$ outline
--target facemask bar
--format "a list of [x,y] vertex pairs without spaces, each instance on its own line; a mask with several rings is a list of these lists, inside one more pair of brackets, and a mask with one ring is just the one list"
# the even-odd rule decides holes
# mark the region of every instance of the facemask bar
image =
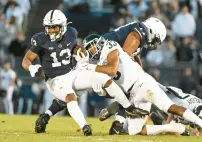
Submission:
[[[62,34],[65,29],[64,30],[64,26],[58,25],[45,25],[45,34],[49,36],[51,41],[53,42],[54,41],[58,41],[62,39]],[[59,29],[60,29],[58,34],[57,35],[54,33],[50,35],[49,33],[48,35],[48,29],[51,28],[56,28],[54,27],[59,27]]]
[[149,37],[152,39],[149,40],[148,38],[148,41],[146,45],[146,48],[154,50],[157,49],[158,45],[162,44],[161,43],[160,36],[155,34],[153,38]]
[[[88,50],[90,59],[92,61],[99,60],[100,54],[101,51],[103,46],[104,46],[105,40],[103,37],[98,38],[100,39],[96,38],[90,42],[86,48]],[[94,53],[95,54],[91,53],[90,49],[92,48],[95,47],[96,48],[96,52]]]

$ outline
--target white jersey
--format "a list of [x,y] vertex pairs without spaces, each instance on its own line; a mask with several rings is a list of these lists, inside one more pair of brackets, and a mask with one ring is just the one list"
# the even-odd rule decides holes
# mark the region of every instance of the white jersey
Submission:
[[168,97],[170,97],[172,101],[178,105],[180,105],[191,110],[192,111],[199,106],[202,105],[202,100],[199,98],[191,94],[187,94],[185,93],[180,89],[175,87],[169,86],[166,88],[170,90],[168,91],[172,91],[176,92],[176,95],[168,94],[167,92]]
[[[101,52],[100,59],[97,64],[100,65],[105,65],[107,62],[107,57],[109,53],[115,50],[118,50],[119,52],[119,67],[117,73],[117,74],[113,79],[126,93],[131,86],[132,88],[132,86],[144,72],[141,67],[140,67],[138,63],[134,62],[130,56],[125,52],[123,51],[121,47],[117,42],[113,41],[106,41]],[[131,76],[132,74],[132,78]]]

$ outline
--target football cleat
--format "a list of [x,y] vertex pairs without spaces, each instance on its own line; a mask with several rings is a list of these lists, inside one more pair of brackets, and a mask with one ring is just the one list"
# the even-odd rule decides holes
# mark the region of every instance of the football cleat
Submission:
[[47,114],[43,113],[44,114],[40,114],[39,118],[36,120],[35,125],[35,132],[37,133],[41,133],[45,132],[46,126],[47,125],[50,118],[51,117]]
[[91,136],[92,134],[92,130],[90,126],[89,125],[85,125],[82,129],[84,134],[84,136]]
[[125,109],[126,115],[130,118],[141,118],[147,116],[145,115],[149,115],[149,112],[145,110],[138,108],[137,108],[133,106],[129,106],[129,107]]
[[109,131],[109,135],[115,135],[126,134],[126,132],[124,132],[123,127],[123,123],[121,123],[118,121],[114,121],[112,124],[112,125]]
[[101,111],[99,115],[99,120],[102,121],[103,121],[116,114],[118,106],[118,102],[114,102],[107,107],[101,110]]

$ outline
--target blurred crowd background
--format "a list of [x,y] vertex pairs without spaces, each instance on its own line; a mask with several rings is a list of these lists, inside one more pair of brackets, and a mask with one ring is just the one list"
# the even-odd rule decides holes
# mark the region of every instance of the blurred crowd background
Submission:
[[[167,37],[164,43],[155,51],[142,50],[141,56],[145,70],[161,83],[165,85],[172,85],[181,88],[184,92],[193,94],[202,99],[202,11],[202,0],[0,0],[0,88],[0,113],[15,114],[36,114],[41,113],[47,109],[52,102],[53,97],[48,91],[45,86],[43,73],[39,72],[35,78],[31,78],[28,72],[24,71],[21,66],[23,56],[30,47],[30,39],[33,34],[44,30],[42,23],[44,15],[51,9],[61,9],[66,15],[69,22],[74,22],[70,25],[77,29],[79,35],[78,42],[81,43],[83,38],[89,34],[94,33],[103,34],[131,22],[138,21],[142,21],[151,16],[156,17],[163,21],[167,28]],[[101,108],[102,108],[110,101],[98,96],[92,91],[80,92],[80,104],[83,111],[86,116],[96,116]]]

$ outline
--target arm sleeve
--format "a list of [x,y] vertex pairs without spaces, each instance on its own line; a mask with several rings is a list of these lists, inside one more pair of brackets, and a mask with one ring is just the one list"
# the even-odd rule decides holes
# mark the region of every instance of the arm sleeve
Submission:
[[40,44],[39,39],[37,35],[34,35],[31,39],[31,46],[30,50],[35,53],[38,54],[39,54],[41,47],[40,49]]

